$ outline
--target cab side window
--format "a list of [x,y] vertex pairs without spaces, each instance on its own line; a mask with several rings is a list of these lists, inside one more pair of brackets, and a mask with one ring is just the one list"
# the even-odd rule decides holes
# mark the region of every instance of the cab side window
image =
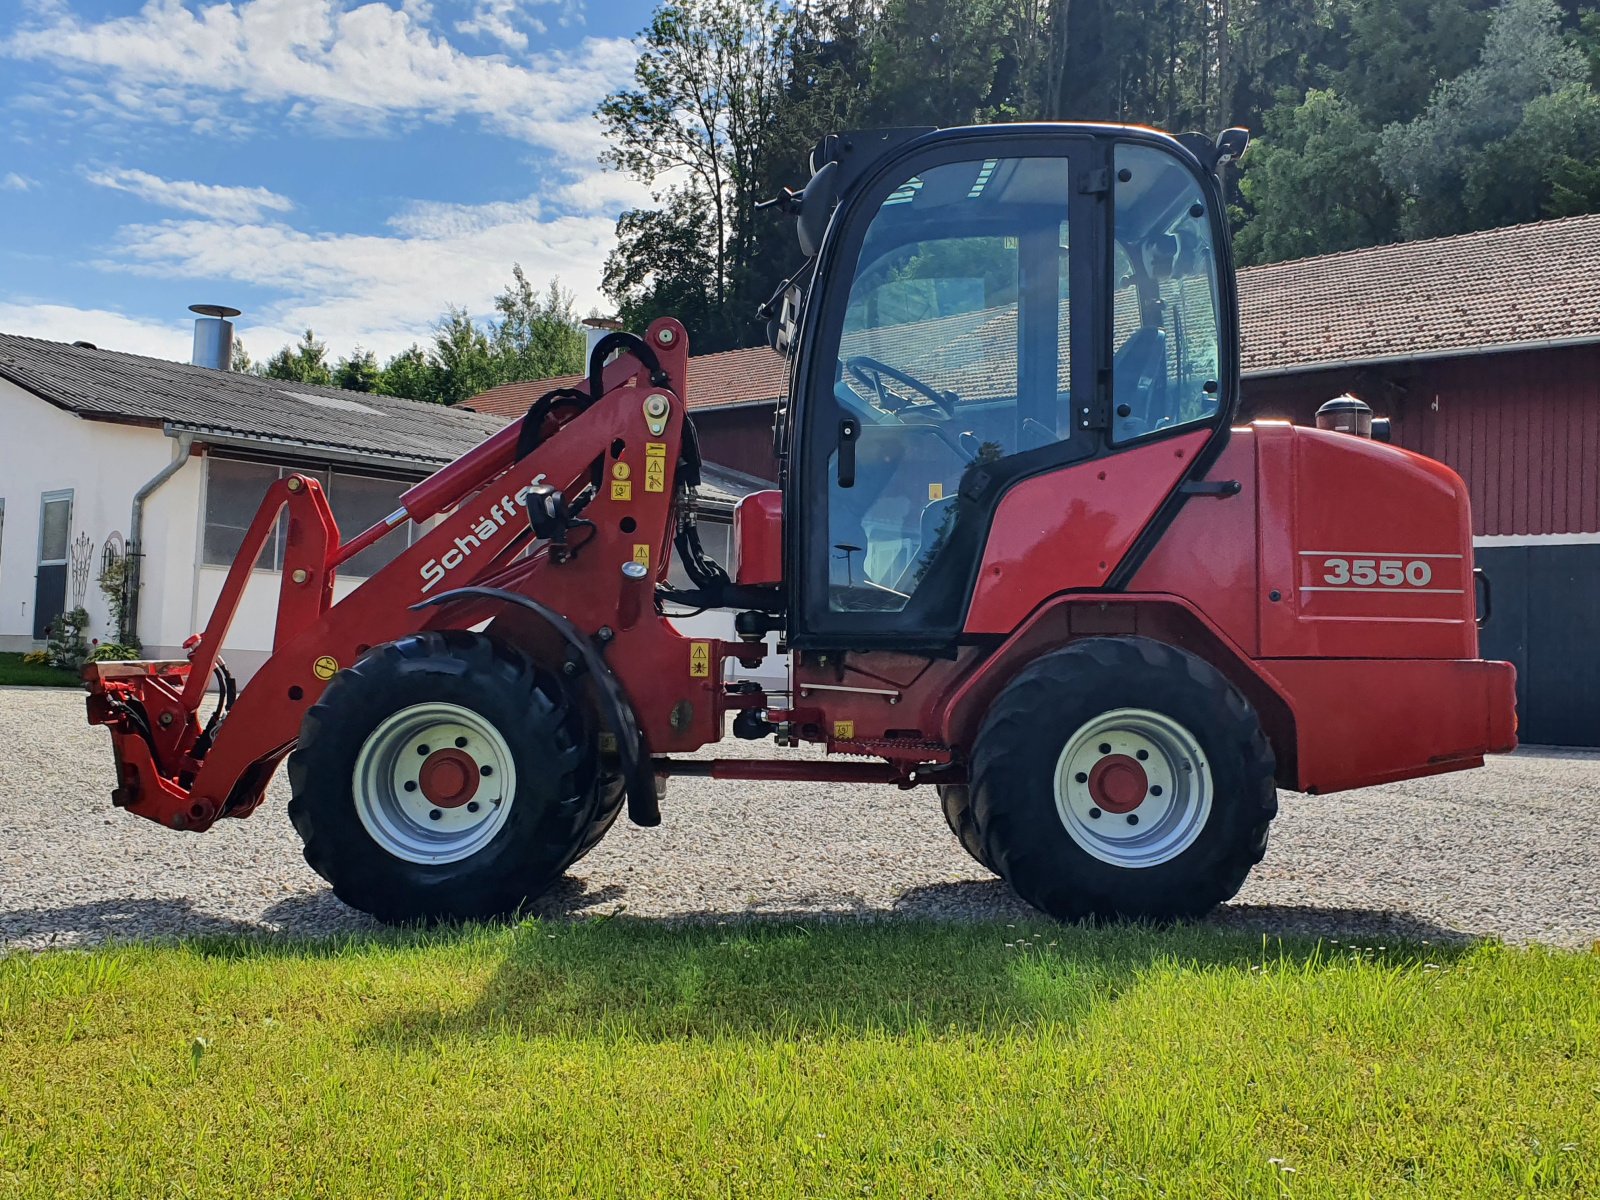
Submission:
[[1147,146],[1119,145],[1115,157],[1115,227],[1112,269],[1112,358],[1113,441],[1124,442],[1215,416],[1220,400],[1219,288],[1209,212],[1197,181],[1175,158]]

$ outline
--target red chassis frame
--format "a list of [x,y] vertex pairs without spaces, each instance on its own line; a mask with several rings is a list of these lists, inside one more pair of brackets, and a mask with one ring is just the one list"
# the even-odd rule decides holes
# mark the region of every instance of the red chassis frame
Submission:
[[[1433,525],[1464,522],[1465,507],[1445,495],[1460,482],[1436,463],[1406,463],[1342,435],[1256,429],[1254,438],[1235,436],[1210,474],[1239,478],[1248,494],[1225,508],[1191,502],[1126,593],[1074,592],[1114,567],[1170,484],[1130,507],[1122,487],[1103,489],[1116,536],[1086,550],[1090,579],[1051,578],[1052,570],[1075,571],[1072,554],[1049,554],[1044,569],[1008,571],[1004,535],[990,547],[996,588],[975,597],[968,638],[952,658],[930,658],[894,652],[795,653],[792,709],[775,709],[761,691],[723,683],[725,658],[755,666],[765,654],[763,644],[687,637],[656,611],[654,590],[666,577],[672,541],[688,344],[682,325],[663,318],[646,332],[661,375],[627,352],[605,368],[601,396],[520,461],[518,421],[404,494],[400,513],[344,543],[318,483],[300,475],[274,483],[249,528],[204,632],[189,640],[187,662],[93,664],[87,668],[89,720],[110,727],[119,771],[115,803],[174,829],[205,830],[221,816],[248,817],[331,677],[370,648],[423,630],[483,626],[554,664],[573,652],[554,622],[565,623],[618,692],[657,775],[911,784],[961,780],[958,750],[970,745],[992,698],[1022,664],[1077,637],[1112,635],[1152,636],[1208,659],[1251,698],[1278,753],[1280,785],[1322,792],[1479,765],[1484,754],[1514,747],[1514,676],[1508,664],[1478,661],[1467,608],[1448,622],[1461,644],[1430,658],[1335,657],[1268,648],[1251,612],[1272,569],[1263,551],[1275,529],[1314,526],[1271,494],[1279,482],[1338,470],[1412,471],[1439,495]],[[286,507],[288,529],[273,652],[212,734],[198,714],[256,557]],[[787,742],[808,741],[876,761],[728,760],[686,762],[669,757],[721,739],[728,711],[759,708]],[[527,488],[542,481],[571,498],[595,488],[566,558],[535,542],[523,508]],[[774,493],[759,493],[746,502],[755,515],[736,574],[743,584],[777,584],[782,515]],[[403,523],[437,519],[437,525],[336,605],[331,593],[338,565]],[[1144,474],[1146,459],[1198,450],[1183,440],[1071,470],[1102,483],[1110,472]],[[1203,571],[1177,560],[1201,547],[1210,556]],[[1082,539],[1082,524],[1039,536]],[[1071,489],[1070,478],[1039,478],[1039,487]],[[654,799],[630,811],[653,824]],[[1286,468],[1290,451],[1313,457]]]

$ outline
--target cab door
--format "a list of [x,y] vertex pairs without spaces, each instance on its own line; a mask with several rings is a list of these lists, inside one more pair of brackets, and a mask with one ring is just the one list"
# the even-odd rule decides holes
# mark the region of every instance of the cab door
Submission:
[[947,639],[960,625],[986,528],[985,511],[1007,479],[1090,457],[1096,441],[1081,409],[1094,388],[1092,321],[1096,195],[1078,184],[1092,173],[1093,140],[1056,134],[999,136],[943,137],[879,170],[836,218],[807,310],[806,356],[796,377],[804,423],[786,510],[798,527],[787,577],[798,581],[791,633],[798,645],[911,645]]
[[795,387],[802,423],[785,506],[794,531],[786,577],[796,582],[789,637],[798,648],[947,647],[966,630],[988,632],[995,606],[981,593],[982,630],[966,620],[982,582],[1003,588],[1006,620],[1055,592],[1109,587],[1186,477],[1213,456],[1230,409],[1237,369],[1226,234],[1213,181],[1173,139],[1141,131],[1091,127],[1024,126],[1005,133],[952,131],[923,137],[862,182],[833,221],[807,308]]

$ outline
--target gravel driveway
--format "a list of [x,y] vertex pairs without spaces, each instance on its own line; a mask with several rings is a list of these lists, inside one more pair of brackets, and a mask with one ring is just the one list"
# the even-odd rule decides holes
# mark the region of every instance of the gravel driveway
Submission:
[[[1215,923],[1269,933],[1312,932],[1345,939],[1494,937],[1586,946],[1600,937],[1600,754],[1526,749],[1477,771],[1321,798],[1285,794],[1266,860]],[[277,930],[316,934],[372,928],[372,920],[341,905],[302,860],[298,838],[283,812],[289,791],[281,771],[264,806],[247,821],[224,821],[206,835],[177,834],[109,807],[112,778],[109,736],[85,725],[81,693],[0,687],[0,949],[194,933]],[[642,917],[730,918],[895,914],[946,919],[1025,916],[1032,912],[966,856],[945,827],[931,789],[902,792],[888,787],[678,780],[668,795],[661,828],[641,831],[622,821],[539,907],[548,917],[620,912]],[[732,741],[717,749],[723,755],[771,751]]]

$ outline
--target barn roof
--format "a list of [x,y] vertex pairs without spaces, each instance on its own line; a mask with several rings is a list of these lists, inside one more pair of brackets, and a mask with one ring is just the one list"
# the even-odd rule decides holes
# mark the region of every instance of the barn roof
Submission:
[[1334,366],[1600,341],[1600,213],[1263,265],[1239,273],[1245,375],[1287,374]]
[[[1246,378],[1300,373],[1341,366],[1456,356],[1551,345],[1600,342],[1600,213],[1245,268],[1239,275],[1243,369]],[[776,352],[762,347],[692,357],[688,403],[691,409],[773,402],[787,386],[787,363]],[[571,377],[503,385],[464,402],[479,411],[519,416],[545,390],[579,381]]]
[[363,457],[413,465],[425,471],[450,462],[504,425],[494,416],[382,395],[362,393],[217,370],[136,355],[0,333],[0,376],[55,406],[88,419],[172,428],[225,439],[268,444],[336,457]]

